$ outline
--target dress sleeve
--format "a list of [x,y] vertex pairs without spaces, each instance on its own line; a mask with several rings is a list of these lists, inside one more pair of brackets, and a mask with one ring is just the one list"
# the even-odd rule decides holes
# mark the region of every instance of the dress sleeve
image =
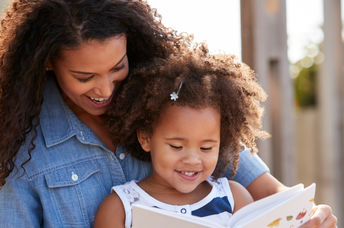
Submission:
[[115,192],[118,196],[122,202],[124,208],[125,214],[125,228],[130,228],[132,225],[132,210],[131,204],[138,198],[137,194],[130,186],[130,182],[125,183],[127,184],[115,186],[112,187],[111,192]]
[[6,184],[0,188],[0,227],[41,227],[42,223],[42,210],[39,198],[35,193],[30,183],[24,177],[18,178],[12,178],[8,177],[6,181]]
[[266,172],[270,172],[270,171],[266,164],[262,161],[260,157],[256,154],[251,155],[250,150],[249,148],[246,148],[240,152],[240,161],[238,169],[234,177],[230,178],[231,170],[231,166],[226,170],[225,176],[228,178],[238,182],[245,187],[246,187],[253,181],[261,175],[265,173]]

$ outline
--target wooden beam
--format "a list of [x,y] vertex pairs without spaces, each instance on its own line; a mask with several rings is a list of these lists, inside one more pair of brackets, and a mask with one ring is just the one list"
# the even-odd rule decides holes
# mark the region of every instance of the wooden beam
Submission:
[[242,55],[243,61],[252,67],[257,74],[259,82],[268,94],[269,98],[265,105],[265,115],[263,121],[264,129],[270,132],[272,136],[269,140],[259,142],[259,148],[261,157],[266,161],[275,176],[287,185],[291,185],[295,183],[295,171],[293,168],[295,163],[294,159],[293,108],[293,92],[292,81],[289,72],[289,64],[287,54],[286,12],[286,4],[285,0],[241,0],[242,41]]

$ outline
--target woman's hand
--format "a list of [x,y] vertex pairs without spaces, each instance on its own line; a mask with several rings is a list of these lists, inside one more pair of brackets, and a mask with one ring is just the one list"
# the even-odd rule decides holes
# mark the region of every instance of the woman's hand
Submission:
[[337,216],[333,215],[331,207],[327,205],[321,204],[313,207],[313,213],[311,219],[300,228],[336,228],[337,226]]

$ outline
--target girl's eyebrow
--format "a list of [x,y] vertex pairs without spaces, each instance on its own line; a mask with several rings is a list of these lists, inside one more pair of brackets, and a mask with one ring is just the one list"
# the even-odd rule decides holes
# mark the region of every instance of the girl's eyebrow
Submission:
[[[171,138],[165,138],[165,140],[178,140],[183,141],[186,139],[179,137],[173,137]],[[205,139],[201,141],[204,142],[217,143],[218,141],[219,140],[209,139]]]
[[173,137],[171,138],[165,138],[165,140],[181,140],[182,141],[186,139],[179,137]]
[[[79,74],[83,74],[87,75],[92,74],[96,74],[92,72],[85,72],[79,71],[69,70],[70,72]],[[111,69],[111,70],[118,66],[124,59],[127,55],[127,53],[125,53],[122,57]]]

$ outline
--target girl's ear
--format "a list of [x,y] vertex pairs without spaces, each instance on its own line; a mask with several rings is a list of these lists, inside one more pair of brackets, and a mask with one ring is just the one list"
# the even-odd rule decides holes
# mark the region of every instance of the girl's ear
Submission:
[[145,152],[150,152],[151,150],[150,140],[151,138],[149,133],[148,135],[148,133],[141,130],[137,130],[137,137],[140,144],[142,148]]

